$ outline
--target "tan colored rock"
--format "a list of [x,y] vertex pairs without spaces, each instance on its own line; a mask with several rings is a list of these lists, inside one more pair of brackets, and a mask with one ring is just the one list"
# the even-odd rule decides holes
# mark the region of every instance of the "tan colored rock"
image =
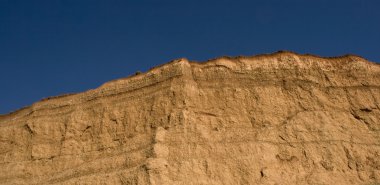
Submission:
[[96,89],[78,94],[50,98],[36,103],[31,106],[10,114],[0,116],[0,184],[187,184],[322,184],[332,184],[336,185],[357,184],[367,185],[380,183],[380,65],[356,56],[347,56],[332,58],[324,58],[308,55],[300,55],[288,52],[250,57],[220,58],[203,63],[190,62],[185,59],[176,60],[141,74],[107,83]]

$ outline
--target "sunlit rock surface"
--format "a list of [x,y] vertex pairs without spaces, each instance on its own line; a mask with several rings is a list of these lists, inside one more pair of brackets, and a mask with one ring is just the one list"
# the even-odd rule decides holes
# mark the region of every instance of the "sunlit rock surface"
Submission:
[[274,54],[249,57],[224,57],[201,63],[190,62],[185,59],[179,59],[153,69],[145,73],[109,82],[96,89],[73,95],[48,98],[23,109],[0,117],[0,184],[129,184],[133,185],[194,184],[229,185],[242,184],[332,184],[336,185],[357,184],[369,185],[380,182],[380,65],[356,56],[349,55],[335,58],[322,58],[310,55],[300,55],[289,52],[279,52]]

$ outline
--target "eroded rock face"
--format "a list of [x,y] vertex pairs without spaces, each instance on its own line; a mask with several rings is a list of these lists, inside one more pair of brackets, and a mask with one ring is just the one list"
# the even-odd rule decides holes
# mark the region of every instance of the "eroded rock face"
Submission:
[[0,184],[337,184],[374,184],[380,182],[380,66],[355,56],[325,58],[285,52],[251,57],[221,58],[202,63],[193,63],[182,58],[139,75],[107,83],[97,89],[78,94],[47,99],[19,111],[0,117]]

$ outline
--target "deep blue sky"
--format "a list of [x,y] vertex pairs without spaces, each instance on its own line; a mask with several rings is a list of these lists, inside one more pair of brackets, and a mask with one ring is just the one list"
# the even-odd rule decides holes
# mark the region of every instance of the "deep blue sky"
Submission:
[[143,71],[176,58],[185,57],[191,60],[204,60],[224,55],[249,55],[274,52],[278,50],[289,50],[301,53],[311,53],[324,56],[334,56],[349,53],[360,55],[372,61],[380,61],[380,0],[287,0],[249,0],[245,1],[231,0],[118,0],[0,0],[0,114],[10,112],[46,97],[73,92],[79,92],[96,87],[107,81],[127,76],[137,71]]

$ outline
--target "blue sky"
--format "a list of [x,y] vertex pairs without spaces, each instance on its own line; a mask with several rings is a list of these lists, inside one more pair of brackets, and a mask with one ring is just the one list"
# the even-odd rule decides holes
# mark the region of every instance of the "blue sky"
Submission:
[[350,53],[359,55],[372,61],[380,61],[380,0],[262,0],[218,0],[214,1],[208,0],[135,0],[22,0],[0,0],[0,114],[16,110],[46,97],[75,92],[79,92],[96,87],[110,80],[127,76],[137,71],[145,71],[154,66],[182,57],[199,61],[224,55],[251,55],[274,52],[280,50],[289,50],[301,53],[310,53],[323,56],[335,56]]

